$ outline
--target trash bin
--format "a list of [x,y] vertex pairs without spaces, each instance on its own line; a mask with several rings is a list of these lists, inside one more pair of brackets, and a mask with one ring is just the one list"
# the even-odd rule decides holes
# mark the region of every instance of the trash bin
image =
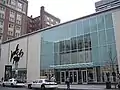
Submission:
[[111,89],[111,82],[106,82],[106,89]]

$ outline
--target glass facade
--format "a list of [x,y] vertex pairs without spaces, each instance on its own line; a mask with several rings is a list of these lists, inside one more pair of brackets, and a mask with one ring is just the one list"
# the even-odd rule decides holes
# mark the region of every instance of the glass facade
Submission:
[[[74,69],[74,70],[78,69],[78,73],[72,72],[76,74],[82,73],[81,76],[82,77],[82,74],[87,74],[85,73],[87,72],[81,71],[81,69],[86,68],[88,68],[87,73],[92,71],[96,73],[95,74],[91,74],[91,77],[96,76],[96,80],[99,81],[101,81],[101,76],[99,76],[99,73],[106,71],[110,71],[108,70],[104,70],[106,69],[106,65],[109,66],[111,66],[111,61],[116,67],[117,63],[116,61],[117,59],[116,55],[117,55],[116,51],[116,47],[115,40],[113,22],[112,17],[112,13],[107,12],[105,13],[92,16],[82,19],[81,19],[71,22],[55,27],[54,27],[49,30],[48,30],[41,32],[42,38],[41,43],[42,41],[41,50],[41,71],[48,70],[52,68],[53,66],[55,71],[58,70],[67,70]],[[64,75],[63,71],[58,74]],[[59,75],[58,75],[59,77],[61,76]],[[81,80],[84,81],[86,80]],[[111,53],[111,57],[110,55]]]

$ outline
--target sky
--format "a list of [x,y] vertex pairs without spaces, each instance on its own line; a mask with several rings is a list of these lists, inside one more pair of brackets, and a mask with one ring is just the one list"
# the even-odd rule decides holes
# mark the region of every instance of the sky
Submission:
[[45,7],[45,11],[46,11],[51,14],[59,18],[60,18],[61,22],[64,22],[69,21],[74,19],[79,18],[83,16],[85,16],[95,12],[95,7],[94,3],[97,1],[100,1],[98,0],[28,0],[28,16],[34,15],[32,16],[35,17],[40,15],[40,7],[43,6]]

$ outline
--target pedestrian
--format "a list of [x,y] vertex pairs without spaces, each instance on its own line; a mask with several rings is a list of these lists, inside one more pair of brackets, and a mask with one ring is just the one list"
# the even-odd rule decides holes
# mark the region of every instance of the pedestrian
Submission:
[[70,77],[70,84],[72,84],[73,80],[72,74]]
[[51,81],[55,82],[56,80],[54,75],[53,74],[50,80]]
[[118,79],[118,87],[120,90],[120,75],[119,73],[117,77]]
[[4,80],[2,76],[1,81],[2,83]]
[[67,90],[71,89],[70,88],[70,78],[68,77],[66,78]]

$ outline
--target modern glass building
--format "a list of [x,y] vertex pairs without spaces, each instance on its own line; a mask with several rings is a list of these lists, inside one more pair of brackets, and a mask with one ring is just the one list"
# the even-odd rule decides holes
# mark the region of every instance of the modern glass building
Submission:
[[73,83],[78,83],[105,82],[106,80],[106,73],[110,73],[111,75],[114,70],[117,75],[118,71],[118,67],[117,56],[116,47],[115,34],[115,30],[113,22],[113,12],[116,12],[114,11],[105,11],[105,12],[93,14],[93,15],[88,16],[75,20],[69,22],[52,28],[48,30],[41,32],[42,36],[42,43],[41,47],[42,49],[40,54],[41,56],[41,75],[48,74],[49,74],[54,71],[57,80],[61,83],[65,83],[66,78],[72,76],[73,80]]

